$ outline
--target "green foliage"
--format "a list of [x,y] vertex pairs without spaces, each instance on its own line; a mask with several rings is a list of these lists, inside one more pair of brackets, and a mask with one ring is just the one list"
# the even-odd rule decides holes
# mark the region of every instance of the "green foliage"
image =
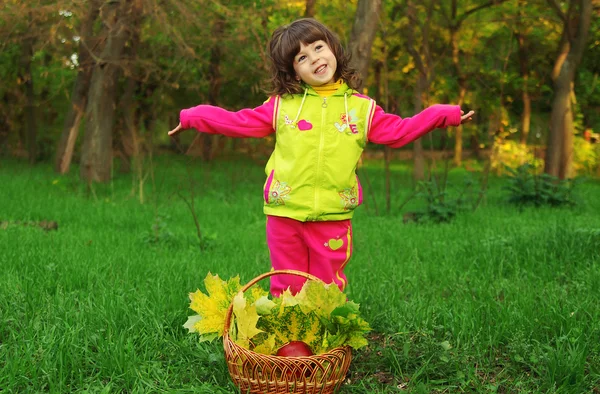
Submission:
[[152,224],[151,229],[143,233],[141,238],[143,242],[151,245],[162,244],[167,244],[167,245],[175,243],[176,238],[172,231],[168,227],[169,216],[160,214],[155,216]]
[[493,145],[491,157],[491,168],[497,175],[503,175],[507,168],[516,168],[525,164],[528,164],[530,168],[537,170],[541,169],[543,164],[542,160],[535,157],[533,149],[528,146],[515,141],[497,138]]
[[347,345],[357,349],[366,346],[367,342],[364,337],[370,330],[369,324],[360,317],[358,304],[348,301],[337,285],[307,280],[298,294],[294,295],[286,289],[281,296],[269,300],[267,292],[258,287],[253,287],[246,293],[240,292],[239,276],[224,282],[215,275],[208,274],[204,281],[208,294],[198,291],[190,294],[190,308],[199,314],[190,316],[184,326],[191,332],[198,333],[202,341],[215,339],[223,335],[227,308],[233,303],[233,320],[230,330],[231,339],[242,347],[264,354],[275,354],[280,347],[291,341],[302,341],[309,345],[315,354],[321,354],[334,348]]
[[574,137],[573,158],[573,168],[576,174],[592,174],[595,169],[600,165],[599,157],[600,153],[600,143],[593,144],[580,137]]
[[600,111],[597,110],[600,106],[600,90],[599,86],[600,82],[600,53],[600,18],[596,17],[592,17],[587,44],[587,48],[582,59],[581,65],[578,68],[578,74],[575,80],[575,89],[578,107],[584,115],[586,128],[591,128],[597,131],[600,131]]
[[576,204],[573,192],[576,186],[580,181],[576,179],[561,180],[556,177],[545,173],[540,174],[536,174],[530,164],[525,164],[516,168],[506,167],[508,172],[507,181],[505,188],[509,193],[508,201],[519,206],[532,205],[537,207],[542,206],[571,206]]
[[206,290],[206,294],[199,290],[189,294],[190,302],[190,308],[198,314],[190,316],[183,326],[193,333],[198,333],[200,341],[210,341],[223,335],[226,313],[231,303],[242,287],[240,283],[239,275],[226,281],[219,278],[219,276],[208,273],[204,279],[204,283]]
[[447,223],[453,220],[459,212],[471,209],[472,210],[476,209],[480,193],[484,193],[483,188],[479,193],[475,192],[476,182],[469,176],[464,178],[462,186],[454,193],[449,193],[451,186],[445,179],[442,183],[435,176],[426,181],[418,181],[414,197],[425,202],[425,208],[413,213],[410,218],[405,216],[406,221],[413,220],[420,223]]
[[445,188],[441,188],[438,182],[434,180],[427,181],[420,181],[417,185],[417,192],[416,197],[425,199],[427,205],[425,211],[422,211],[418,221],[432,221],[436,223],[443,223],[451,221],[455,217],[458,206],[457,201],[449,200],[446,197],[446,193]]
[[[549,8],[538,2],[524,1],[518,3],[504,2],[470,12],[472,5],[458,2],[455,17],[448,13],[454,4],[445,3],[428,8],[428,4],[415,3],[415,22],[408,19],[405,3],[391,2],[383,4],[382,19],[372,53],[372,63],[382,73],[375,73],[373,67],[366,78],[365,87],[388,110],[408,117],[414,113],[414,87],[418,76],[417,65],[406,49],[408,28],[414,34],[414,48],[421,52],[425,50],[422,40],[428,36],[430,78],[425,104],[456,102],[458,77],[451,58],[449,27],[460,21],[458,39],[461,72],[468,82],[463,105],[477,110],[477,120],[463,129],[464,147],[468,146],[468,137],[478,131],[479,143],[486,144],[495,131],[491,124],[486,131],[487,119],[504,107],[510,124],[517,122],[523,109],[521,94],[525,84],[532,99],[532,118],[547,123],[553,91],[550,75],[560,37],[560,21]],[[170,142],[163,130],[174,126],[180,109],[204,102],[215,92],[217,104],[231,110],[259,105],[266,97],[261,88],[268,77],[268,57],[264,49],[273,29],[303,15],[306,2],[279,2],[272,0],[257,2],[236,0],[227,2],[160,2],[154,6],[144,8],[139,31],[140,42],[135,52],[117,61],[122,68],[117,95],[121,98],[126,82],[131,78],[136,81],[136,100],[139,118],[138,128],[147,127],[157,145]],[[0,136],[4,143],[2,149],[15,153],[24,145],[23,111],[26,106],[21,66],[23,44],[29,39],[33,40],[32,72],[36,98],[39,151],[45,160],[51,159],[61,133],[64,119],[70,107],[70,95],[78,70],[70,59],[77,54],[80,34],[91,2],[59,2],[48,0],[40,3],[10,1],[0,14],[0,31],[6,32],[5,39],[0,45],[0,97],[5,105],[0,110]],[[599,118],[597,109],[600,102],[597,73],[600,56],[598,18],[593,18],[588,45],[575,81],[577,127],[597,129]],[[355,18],[357,1],[332,1],[317,3],[315,16],[331,27],[346,44]],[[96,56],[106,41],[102,34],[102,21],[98,18],[91,42]],[[516,38],[518,34],[523,40],[528,76],[526,81],[521,74]],[[118,112],[115,135],[122,129],[122,113]],[[547,128],[537,127],[543,142]],[[73,161],[79,159],[79,137]],[[268,146],[270,142],[259,140],[255,144]],[[221,30],[217,22],[225,20],[225,24]],[[452,146],[452,138],[444,144]]]

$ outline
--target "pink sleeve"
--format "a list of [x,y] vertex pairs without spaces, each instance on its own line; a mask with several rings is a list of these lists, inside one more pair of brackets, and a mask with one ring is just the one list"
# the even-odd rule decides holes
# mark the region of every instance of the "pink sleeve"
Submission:
[[436,104],[427,108],[413,117],[401,118],[398,115],[385,113],[380,106],[376,106],[372,119],[370,128],[368,134],[368,140],[374,143],[388,145],[393,148],[397,148],[405,145],[417,139],[427,133],[437,128],[444,128],[450,126],[459,126],[461,119],[461,113],[460,106],[440,104]]
[[183,129],[194,128],[200,132],[212,134],[220,134],[231,137],[250,137],[259,138],[274,133],[273,119],[275,106],[278,101],[276,98],[271,98],[262,105],[253,109],[243,109],[236,112],[232,112],[215,106],[207,105],[201,105],[180,111],[180,121]]

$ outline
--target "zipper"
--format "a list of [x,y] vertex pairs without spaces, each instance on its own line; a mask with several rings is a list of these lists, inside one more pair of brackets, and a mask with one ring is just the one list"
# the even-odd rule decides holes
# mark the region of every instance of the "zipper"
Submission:
[[315,219],[318,217],[319,213],[318,209],[319,195],[320,165],[325,139],[325,125],[327,102],[327,98],[325,97],[323,98],[322,109],[321,126],[320,141],[318,150],[316,171],[315,182],[314,208],[315,215]]

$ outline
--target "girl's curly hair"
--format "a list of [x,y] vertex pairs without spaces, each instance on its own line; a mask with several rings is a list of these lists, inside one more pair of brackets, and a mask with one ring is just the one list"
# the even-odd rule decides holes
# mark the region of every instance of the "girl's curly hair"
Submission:
[[268,92],[272,95],[280,95],[302,93],[302,82],[295,79],[295,73],[293,65],[294,58],[300,50],[300,43],[307,45],[319,40],[326,41],[337,61],[337,67],[334,77],[337,80],[341,78],[353,89],[357,90],[361,82],[360,73],[350,65],[350,54],[345,52],[338,37],[323,24],[312,18],[303,18],[278,28],[273,33],[269,45],[269,53],[271,61],[271,90]]

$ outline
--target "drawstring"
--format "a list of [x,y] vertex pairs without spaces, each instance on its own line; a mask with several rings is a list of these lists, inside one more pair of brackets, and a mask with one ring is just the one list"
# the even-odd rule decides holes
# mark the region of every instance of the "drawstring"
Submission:
[[350,122],[348,109],[347,96],[347,92],[345,92],[344,95],[344,100],[346,116],[346,123],[348,128],[350,128]]
[[[308,89],[309,88],[305,88],[305,90],[299,109],[297,114],[291,126],[295,128],[297,126],[297,122],[300,116],[307,95]],[[345,112],[346,116],[345,122],[348,128],[350,128],[350,120],[348,108],[347,96],[347,92],[345,92],[344,95]]]
[[307,94],[308,90],[308,88],[305,88],[305,90],[303,98],[301,102],[300,107],[296,116],[292,124],[292,127],[296,127],[298,119],[299,119]]

